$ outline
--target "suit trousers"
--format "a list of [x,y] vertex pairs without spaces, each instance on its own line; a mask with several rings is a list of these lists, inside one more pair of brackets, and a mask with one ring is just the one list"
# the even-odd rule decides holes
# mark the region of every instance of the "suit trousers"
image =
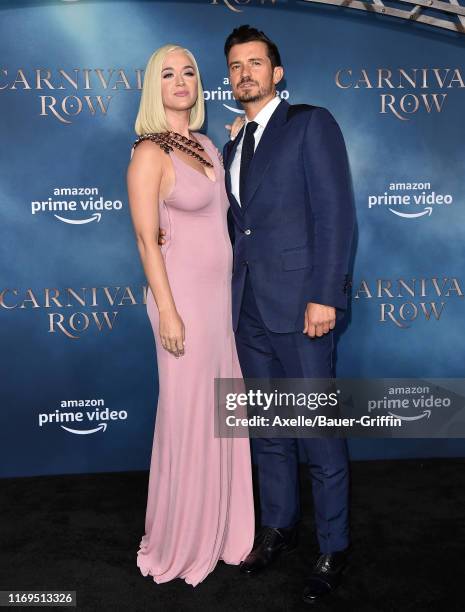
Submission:
[[[299,449],[306,462],[311,477],[316,530],[321,553],[330,553],[345,549],[349,543],[348,511],[349,479],[348,457],[346,440],[342,438],[272,438],[254,438],[252,442],[253,455],[258,467],[258,474],[262,525],[277,528],[289,528],[295,526],[300,517],[300,503],[298,473]],[[310,338],[301,331],[288,333],[275,333],[266,328],[258,310],[249,273],[247,273],[236,335],[236,346],[244,378],[331,378],[333,374],[333,331],[319,338]]]

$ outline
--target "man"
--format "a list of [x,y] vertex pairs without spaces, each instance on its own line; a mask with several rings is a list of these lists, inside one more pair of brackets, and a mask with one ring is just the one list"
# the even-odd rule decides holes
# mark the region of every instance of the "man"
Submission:
[[[245,378],[332,378],[333,331],[336,321],[336,310],[346,309],[349,283],[348,270],[354,220],[349,169],[344,141],[337,123],[326,108],[305,105],[293,106],[276,96],[276,86],[284,75],[278,48],[264,33],[245,25],[234,30],[226,40],[225,52],[233,94],[245,109],[245,124],[234,140],[227,143],[223,153],[230,208],[229,224],[234,246],[234,263],[232,284],[233,322],[241,368]],[[253,550],[241,565],[241,571],[250,575],[267,567],[279,554],[296,546],[296,527],[299,517],[298,466],[298,444],[307,461],[312,481],[317,536],[321,552],[302,595],[309,604],[336,587],[345,568],[348,545],[348,463],[346,443],[342,438],[278,439],[257,439],[252,440],[258,471],[262,526],[256,537]]]

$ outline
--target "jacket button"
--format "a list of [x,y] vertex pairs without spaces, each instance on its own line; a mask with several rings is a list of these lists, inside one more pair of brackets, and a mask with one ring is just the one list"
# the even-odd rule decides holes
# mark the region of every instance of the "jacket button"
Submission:
[[249,235],[251,234],[251,230],[249,229],[247,229],[244,231],[245,235]]

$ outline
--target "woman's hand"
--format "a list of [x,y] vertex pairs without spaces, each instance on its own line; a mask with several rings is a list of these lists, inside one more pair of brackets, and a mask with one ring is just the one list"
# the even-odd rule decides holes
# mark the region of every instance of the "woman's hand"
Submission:
[[230,124],[226,124],[225,127],[226,129],[230,130],[230,139],[233,141],[242,128],[245,122],[245,118],[243,116],[239,116],[237,117],[236,117],[232,125]]
[[161,340],[163,347],[177,357],[184,355],[185,335],[185,328],[181,318],[175,309],[159,312],[159,331]]

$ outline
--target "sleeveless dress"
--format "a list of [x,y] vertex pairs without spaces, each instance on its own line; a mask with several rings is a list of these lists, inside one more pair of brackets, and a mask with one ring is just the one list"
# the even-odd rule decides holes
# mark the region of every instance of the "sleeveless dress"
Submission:
[[242,378],[232,326],[231,300],[232,250],[227,228],[227,210],[229,205],[224,184],[224,172],[217,149],[205,135],[195,133],[214,165],[215,182],[190,166],[174,153],[170,152],[175,174],[175,185],[169,196],[159,203],[160,227],[166,230],[166,242],[161,248],[176,308],[185,326],[185,355],[177,358],[163,348],[160,338],[158,309],[149,286],[147,297],[147,311],[155,337],[159,379],[159,394],[150,471],[144,534],[137,555],[137,564],[144,576],[151,575],[157,584],[179,577],[195,587],[213,570],[219,560],[238,565],[252,549],[254,534],[254,512],[249,440],[245,438],[214,438],[214,378]]

